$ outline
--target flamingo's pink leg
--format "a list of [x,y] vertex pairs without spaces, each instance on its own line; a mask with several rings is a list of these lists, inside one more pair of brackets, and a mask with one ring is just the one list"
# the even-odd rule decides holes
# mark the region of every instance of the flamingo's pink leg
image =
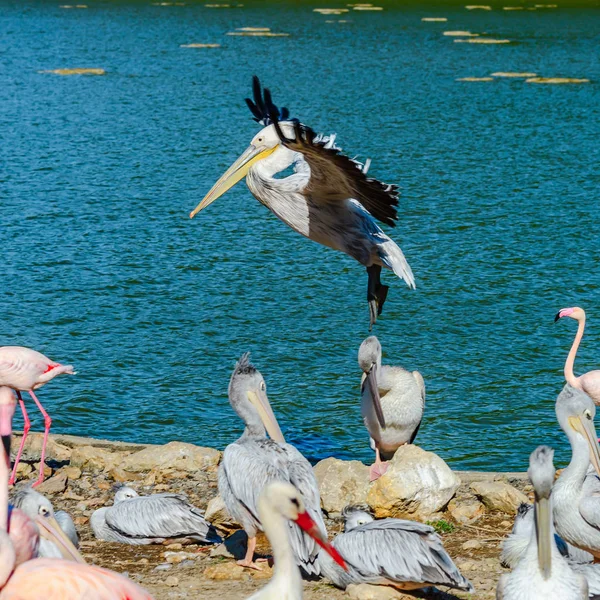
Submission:
[[31,389],[29,393],[38,407],[44,418],[45,427],[40,460],[40,472],[37,480],[32,487],[34,487],[42,483],[44,479],[44,470],[46,449],[50,428],[52,420]]
[[25,406],[24,402],[21,396],[20,392],[17,391],[18,398],[20,407],[22,412],[24,421],[23,434],[17,454],[15,459],[13,468],[11,476],[9,480],[9,485],[14,485],[16,478],[16,474],[18,465],[23,452],[27,436],[30,429],[30,422]]

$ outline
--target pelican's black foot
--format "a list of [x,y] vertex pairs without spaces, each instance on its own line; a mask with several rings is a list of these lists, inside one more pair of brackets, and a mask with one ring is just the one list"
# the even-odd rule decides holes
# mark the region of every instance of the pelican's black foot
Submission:
[[373,326],[376,322],[378,317],[382,312],[383,306],[387,297],[389,286],[381,284],[380,279],[381,267],[376,265],[367,268],[369,280],[368,283],[368,298],[370,317],[370,322],[369,331],[371,331]]

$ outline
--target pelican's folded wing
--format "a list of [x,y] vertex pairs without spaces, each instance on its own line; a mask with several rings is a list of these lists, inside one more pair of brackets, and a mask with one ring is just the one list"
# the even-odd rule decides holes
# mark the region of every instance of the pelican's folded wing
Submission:
[[462,576],[445,550],[439,537],[430,526],[415,522],[396,519],[384,519],[365,524],[338,536],[333,544],[351,568],[352,583],[382,583],[382,581],[425,583],[432,585],[443,585],[469,591],[473,589],[469,581]]
[[205,520],[201,511],[190,504],[184,496],[176,494],[157,494],[157,495],[137,497],[118,503],[106,512],[106,522],[111,528],[128,537],[153,538],[170,538],[190,536],[203,541],[218,542],[218,538],[212,528]]
[[588,494],[583,496],[579,504],[579,510],[581,515],[589,525],[599,530],[600,530],[600,492],[594,491]]

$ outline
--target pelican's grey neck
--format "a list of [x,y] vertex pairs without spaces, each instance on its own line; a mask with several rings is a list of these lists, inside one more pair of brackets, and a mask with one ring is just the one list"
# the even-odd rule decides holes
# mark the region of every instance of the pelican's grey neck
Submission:
[[245,427],[244,432],[240,439],[251,437],[258,437],[262,438],[266,437],[266,429],[257,411],[252,405],[247,398],[245,391],[233,389],[230,386],[229,399],[231,405],[240,418],[244,421]]

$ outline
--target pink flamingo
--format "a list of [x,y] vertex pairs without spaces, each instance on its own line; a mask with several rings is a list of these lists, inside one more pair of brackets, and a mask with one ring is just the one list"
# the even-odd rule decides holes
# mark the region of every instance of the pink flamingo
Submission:
[[564,370],[565,380],[572,386],[584,392],[591,397],[595,404],[600,406],[600,370],[592,370],[578,377],[575,376],[573,368],[575,359],[585,328],[585,311],[579,307],[572,307],[560,310],[555,317],[555,322],[564,317],[569,317],[578,321],[578,329],[572,346],[565,363]]
[[0,435],[3,439],[0,448],[0,600],[38,600],[42,597],[46,600],[153,600],[150,594],[125,577],[106,569],[89,565],[58,559],[38,558],[19,564],[15,545],[12,537],[7,533],[8,503],[9,455],[7,451],[10,447],[10,438],[12,430],[12,416],[15,406],[14,397],[11,390],[0,388]]
[[75,374],[72,365],[61,365],[38,352],[24,347],[14,346],[0,347],[0,386],[5,386],[16,390],[21,410],[23,414],[24,424],[23,436],[16,456],[12,473],[8,485],[14,484],[18,465],[22,455],[30,425],[30,421],[21,395],[21,391],[27,391],[30,395],[43,415],[45,427],[40,462],[40,470],[38,478],[34,485],[39,485],[44,479],[44,468],[46,449],[51,423],[51,419],[33,392],[60,374]]

